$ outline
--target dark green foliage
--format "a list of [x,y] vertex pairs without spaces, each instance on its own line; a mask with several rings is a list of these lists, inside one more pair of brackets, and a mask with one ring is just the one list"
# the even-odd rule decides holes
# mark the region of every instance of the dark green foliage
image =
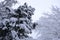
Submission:
[[[2,4],[0,4],[1,6],[0,6],[0,13],[1,15],[0,16],[1,18],[0,18],[0,40],[20,40],[20,38],[25,38],[25,37],[28,37],[28,35],[27,34],[31,33],[31,31],[33,28],[35,28],[36,25],[31,22],[31,17],[32,16],[35,9],[30,6],[27,6],[26,2],[24,5],[20,6],[17,9],[13,9],[11,7],[13,3],[16,3],[16,1],[15,0],[6,0],[2,2]],[[4,2],[6,2],[5,5]],[[34,27],[33,27],[34,26]]]

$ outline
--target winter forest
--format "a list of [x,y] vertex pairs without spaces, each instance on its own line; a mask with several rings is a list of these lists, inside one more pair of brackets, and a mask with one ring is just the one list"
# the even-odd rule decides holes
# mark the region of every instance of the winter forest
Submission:
[[52,7],[50,11],[52,12],[45,12],[41,13],[44,15],[40,17],[39,20],[35,21],[37,22],[31,22],[33,21],[32,18],[32,17],[35,13],[35,11],[36,9],[28,4],[29,3],[25,3],[22,5],[18,5],[20,6],[16,9],[12,8],[12,6],[18,3],[17,0],[3,0],[5,1],[1,1],[0,4],[0,40],[60,40],[60,13],[59,15],[60,11],[60,8],[56,6],[50,6]]

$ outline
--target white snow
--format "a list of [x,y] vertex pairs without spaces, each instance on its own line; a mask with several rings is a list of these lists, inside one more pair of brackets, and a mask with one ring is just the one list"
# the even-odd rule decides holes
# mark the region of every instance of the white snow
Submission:
[[39,31],[34,30],[33,29],[31,34],[28,34],[28,36],[32,37],[33,39],[37,39],[43,34],[39,33]]

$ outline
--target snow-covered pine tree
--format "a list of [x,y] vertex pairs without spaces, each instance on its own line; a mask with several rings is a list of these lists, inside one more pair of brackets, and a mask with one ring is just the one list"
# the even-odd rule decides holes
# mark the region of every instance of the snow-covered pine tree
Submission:
[[30,6],[27,6],[26,2],[24,5],[20,6],[16,9],[13,9],[11,8],[14,2],[15,3],[17,2],[14,0],[6,0],[0,3],[1,6],[0,7],[0,40],[20,40],[22,38],[28,37],[27,33],[28,34],[31,33],[31,30],[36,27],[32,25],[34,25],[36,24],[31,22],[31,17],[33,14],[35,9]]

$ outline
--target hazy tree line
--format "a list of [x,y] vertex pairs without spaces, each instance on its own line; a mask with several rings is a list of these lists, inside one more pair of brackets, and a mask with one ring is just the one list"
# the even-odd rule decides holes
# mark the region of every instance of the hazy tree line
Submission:
[[39,21],[38,20],[38,25],[37,30],[38,28],[41,34],[42,34],[41,37],[40,36],[38,40],[60,40],[60,8],[52,6],[51,12],[49,13],[45,13],[44,15],[46,16],[41,17]]

